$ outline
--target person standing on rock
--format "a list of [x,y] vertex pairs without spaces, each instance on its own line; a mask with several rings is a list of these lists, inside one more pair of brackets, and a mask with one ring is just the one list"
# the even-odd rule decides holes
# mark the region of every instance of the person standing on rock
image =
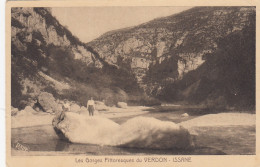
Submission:
[[87,104],[87,108],[89,112],[89,116],[94,116],[95,104],[95,102],[94,101],[92,96],[90,100],[88,100]]
[[67,99],[65,99],[63,107],[65,110],[66,111],[70,111],[70,105]]

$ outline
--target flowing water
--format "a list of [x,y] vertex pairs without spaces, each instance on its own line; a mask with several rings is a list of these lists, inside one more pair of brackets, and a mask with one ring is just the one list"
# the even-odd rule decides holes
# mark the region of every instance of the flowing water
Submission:
[[[105,146],[90,144],[80,144],[67,142],[59,139],[55,133],[51,125],[46,125],[44,126],[38,126],[23,128],[13,128],[11,132],[12,134],[12,148],[14,148],[12,154],[15,155],[15,150],[18,143],[26,148],[31,152],[35,151],[42,152],[52,152],[53,156],[57,152],[61,152],[67,154],[75,154],[98,155],[134,155],[138,154],[143,155],[161,154],[168,155],[179,155],[177,154],[186,155],[218,155],[229,154],[233,155],[244,154],[255,154],[255,126],[236,126],[202,127],[195,128],[195,130],[198,134],[195,139],[195,147],[188,149],[159,149],[133,148],[119,147]],[[197,116],[191,116],[188,118],[182,118],[171,113],[167,112],[163,113],[152,112],[144,115],[148,117],[153,117],[165,121],[165,120],[177,123],[196,117]],[[117,123],[121,124],[130,118],[128,116],[123,118],[112,119]],[[174,114],[179,115],[179,112]]]

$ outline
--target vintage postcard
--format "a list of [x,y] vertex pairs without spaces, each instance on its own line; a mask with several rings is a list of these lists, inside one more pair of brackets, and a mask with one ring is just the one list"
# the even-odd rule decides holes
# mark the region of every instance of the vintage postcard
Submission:
[[7,1],[6,6],[6,117],[6,162],[8,167],[60,166],[71,167],[131,166],[142,167],[158,166],[167,167],[207,166],[254,167],[260,166],[259,155],[259,112],[258,96],[259,70],[259,32],[259,4],[255,1],[224,1],[210,2],[184,0],[180,1],[121,1],[117,0],[85,1],[60,1]]

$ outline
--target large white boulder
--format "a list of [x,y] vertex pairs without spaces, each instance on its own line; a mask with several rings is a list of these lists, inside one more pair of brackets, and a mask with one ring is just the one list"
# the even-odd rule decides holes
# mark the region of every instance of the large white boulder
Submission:
[[97,116],[91,117],[82,115],[77,113],[67,112],[62,120],[58,121],[55,127],[62,135],[71,142],[76,143],[94,144],[103,145],[118,146],[140,148],[162,149],[183,148],[190,148],[193,144],[191,136],[187,130],[176,124],[172,122],[165,121],[161,121],[157,119],[153,118],[141,117],[136,117],[129,120],[121,125],[118,124],[109,119]]
[[130,119],[126,122],[121,125],[118,139],[117,144],[121,145],[125,147],[141,148],[160,149],[169,149],[176,148],[187,149],[193,146],[192,138],[189,131],[178,125],[172,122],[168,121],[163,121],[150,117],[143,117],[141,116]]
[[127,108],[127,103],[123,102],[118,102],[117,105],[118,108]]
[[184,113],[180,116],[183,117],[189,117],[189,114],[188,113]]
[[38,112],[34,110],[31,106],[26,106],[23,110],[19,111],[18,112],[16,115],[16,117],[25,116],[29,115],[27,116],[29,116],[37,114]]
[[96,110],[101,111],[108,111],[109,109],[110,108],[103,103],[105,102],[96,101],[95,104]]
[[54,116],[52,114],[48,114],[43,112],[38,112],[34,110],[31,106],[27,106],[22,110],[18,111],[16,115],[11,117],[11,126],[12,128],[29,127],[35,126],[50,125],[52,121]]
[[239,125],[239,126],[243,125],[248,126],[255,126],[255,122],[256,116],[255,114],[243,113],[219,113],[217,114],[209,114],[201,116],[200,116],[196,118],[179,123],[182,126],[188,129],[195,127],[199,127],[224,126],[234,126]]
[[[66,139],[67,139],[71,142],[76,143],[86,143],[93,144],[108,145],[111,143],[112,137],[111,135],[114,130],[118,130],[119,126],[118,124],[112,121],[105,118],[99,117],[90,117],[86,115],[79,114],[71,112],[66,112],[62,121],[55,121],[58,122],[54,127],[58,129],[55,131],[60,131]],[[59,136],[63,136],[61,135],[59,134]]]
[[72,104],[70,107],[70,112],[80,113],[81,107],[80,106],[76,104]]
[[12,105],[11,110],[11,116],[15,116],[19,111],[18,108],[14,108]]
[[81,106],[80,109],[80,114],[88,114],[88,110],[85,106]]
[[51,111],[56,112],[61,110],[59,109],[61,109],[59,105],[55,100],[55,99],[52,94],[46,92],[42,92],[38,97],[38,100],[40,104],[46,112],[47,111]]

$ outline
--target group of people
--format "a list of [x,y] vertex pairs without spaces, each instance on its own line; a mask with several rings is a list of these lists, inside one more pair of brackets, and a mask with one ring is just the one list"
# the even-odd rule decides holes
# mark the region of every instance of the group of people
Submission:
[[[87,109],[89,113],[89,116],[94,116],[95,106],[95,100],[94,102],[93,97],[91,97],[91,99],[87,101]],[[63,101],[65,102],[63,105],[63,110],[68,111],[70,111],[70,103],[69,105],[68,100]]]

